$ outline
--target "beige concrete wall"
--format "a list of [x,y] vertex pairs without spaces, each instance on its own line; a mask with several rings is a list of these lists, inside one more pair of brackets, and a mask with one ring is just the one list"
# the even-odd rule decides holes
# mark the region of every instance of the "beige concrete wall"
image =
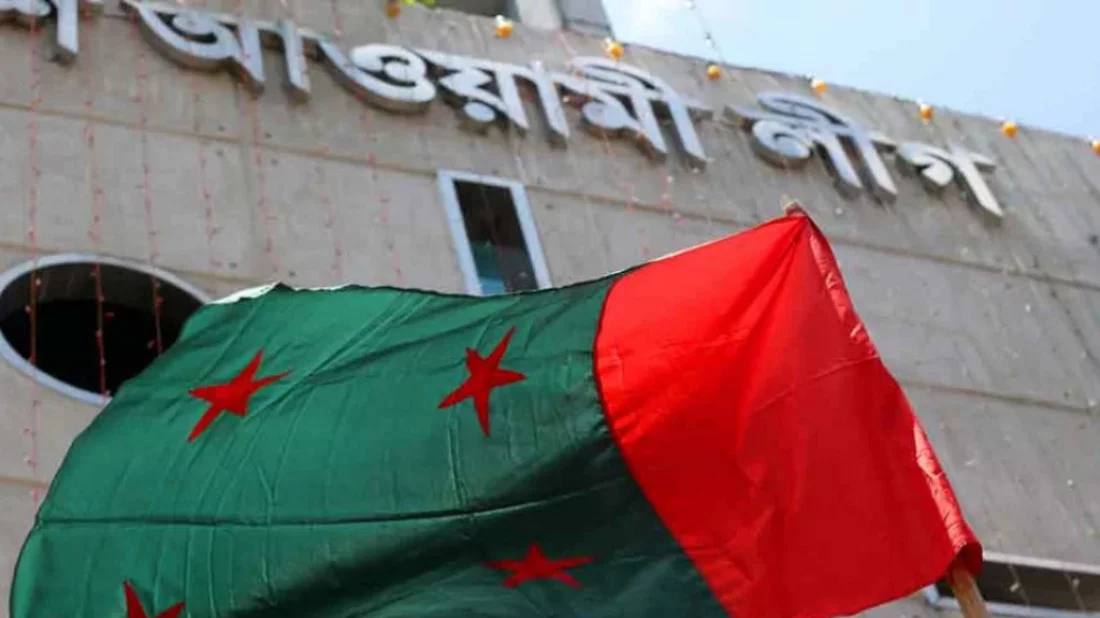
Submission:
[[[339,88],[319,66],[312,69],[313,97],[306,105],[292,105],[279,88],[281,64],[271,57],[268,92],[254,102],[228,75],[186,72],[167,62],[109,5],[106,17],[83,24],[83,51],[71,68],[42,62],[37,80],[27,50],[44,48],[44,40],[10,24],[0,28],[0,269],[28,259],[28,148],[37,141],[37,252],[96,251],[166,267],[215,297],[277,277],[300,286],[346,281],[459,291],[463,284],[434,177],[439,169],[474,171],[524,182],[554,284],[586,279],[747,227],[778,214],[782,195],[798,198],[831,238],[859,309],[892,370],[905,385],[957,487],[968,515],[991,550],[1100,565],[1100,310],[1100,249],[1090,237],[1100,232],[1100,162],[1083,141],[1026,128],[1012,141],[1001,136],[995,121],[940,111],[930,125],[920,122],[911,103],[833,86],[823,101],[898,139],[917,139],[940,145],[954,139],[997,160],[998,170],[986,179],[1009,213],[999,226],[980,217],[950,188],[942,198],[927,195],[916,181],[895,174],[900,198],[892,207],[839,196],[819,161],[800,171],[776,170],[752,154],[746,134],[716,121],[698,124],[711,164],[703,173],[690,173],[672,157],[668,165],[654,165],[628,144],[583,135],[574,116],[568,149],[551,148],[538,128],[522,139],[495,131],[483,138],[460,132],[453,110],[437,102],[424,117],[397,117],[368,108]],[[285,16],[353,43],[390,42],[517,62],[539,61],[559,70],[573,54],[600,54],[599,39],[519,28],[511,40],[494,39],[490,20],[409,8],[399,21],[386,20],[372,1],[207,1],[257,17]],[[97,411],[36,385],[0,362],[0,581],[4,586],[34,508],[29,491],[45,486],[74,436]],[[625,59],[715,107],[753,104],[756,92],[771,90],[808,94],[805,79],[731,68],[725,80],[708,82],[699,61],[632,48]],[[89,179],[94,173],[104,191],[102,243],[98,246],[87,236],[94,205]],[[907,615],[926,611],[919,600],[897,607]],[[149,165],[149,211],[143,191],[143,165]],[[23,434],[33,414],[39,420],[37,437]],[[34,471],[23,459],[34,448],[39,452]],[[202,199],[203,186],[211,193],[209,215]],[[89,127],[96,137],[91,150],[84,139]],[[33,99],[34,82],[41,83],[41,102]]]

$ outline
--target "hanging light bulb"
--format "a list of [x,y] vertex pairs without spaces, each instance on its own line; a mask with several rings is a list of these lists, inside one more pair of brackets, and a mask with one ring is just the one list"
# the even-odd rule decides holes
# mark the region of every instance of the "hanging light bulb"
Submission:
[[925,121],[929,121],[933,118],[934,114],[933,107],[925,103],[919,103],[919,115],[921,119]]
[[710,80],[715,81],[721,78],[722,74],[722,68],[716,64],[711,64],[707,66],[706,73],[707,76]]
[[510,20],[500,15],[496,15],[496,37],[503,39],[509,38],[512,34],[514,29],[514,23]]
[[1003,135],[1010,138],[1014,137],[1018,134],[1019,128],[1018,124],[1011,120],[1007,120],[1002,123],[1001,127],[1001,131]]
[[622,44],[612,39],[605,39],[605,50],[608,55],[615,60],[621,59],[624,53],[624,49]]
[[1091,142],[1091,148],[1095,154],[1100,155],[1100,139],[1093,139]]
[[396,0],[387,0],[386,5],[386,13],[389,18],[397,18],[401,13],[401,8],[400,3]]
[[815,94],[819,95],[819,96],[823,94],[827,91],[828,87],[825,81],[818,78],[813,78],[811,81],[811,88]]

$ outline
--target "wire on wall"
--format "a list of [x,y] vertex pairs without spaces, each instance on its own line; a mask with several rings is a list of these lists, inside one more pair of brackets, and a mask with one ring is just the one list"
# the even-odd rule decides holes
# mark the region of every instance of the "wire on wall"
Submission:
[[[400,255],[396,248],[395,237],[392,228],[390,216],[391,198],[379,176],[376,149],[369,145],[376,140],[370,120],[367,105],[358,105],[359,124],[363,138],[367,146],[367,165],[370,170],[371,181],[377,192],[378,212],[375,222],[383,232],[395,280],[395,284],[400,287],[405,281]],[[332,16],[337,40],[342,43],[345,32],[343,16],[338,5],[339,0],[332,0],[331,5]]]
[[[87,235],[94,254],[99,255],[103,253],[102,231],[105,208],[105,194],[101,179],[101,171],[97,154],[96,123],[92,120],[94,112],[96,89],[94,85],[95,69],[93,47],[85,40],[82,44],[84,48],[85,65],[79,76],[85,91],[83,106],[86,119],[83,133],[86,153],[85,168],[85,176],[90,198],[89,202],[90,208]],[[108,397],[105,330],[104,291],[101,264],[96,260],[89,275],[93,278],[96,319],[96,328],[94,333],[97,355],[97,369],[99,385],[99,392],[103,397]]]
[[[307,122],[318,146],[312,157],[314,163],[312,181],[324,215],[324,226],[331,239],[332,253],[329,271],[335,282],[344,283],[344,258],[340,235],[341,228],[338,222],[338,214],[333,204],[325,167],[331,151],[323,129],[316,123]],[[281,0],[282,7],[288,11],[293,23],[304,24],[299,4],[295,1]],[[291,106],[291,115],[297,115],[295,107]]]
[[[38,16],[32,16],[30,25],[31,41],[27,48],[30,79],[31,98],[26,123],[27,152],[25,172],[26,196],[26,245],[31,256],[32,267],[28,279],[28,302],[24,309],[28,313],[29,335],[29,361],[32,368],[32,389],[31,403],[23,433],[29,442],[24,461],[32,478],[37,476],[39,449],[38,435],[41,400],[41,389],[38,379],[38,297],[42,286],[38,266],[39,253],[38,224],[39,182],[41,175],[39,160],[39,135],[38,118],[42,102],[41,86],[40,25]],[[35,487],[29,491],[32,500],[36,506],[41,498],[40,489]]]
[[[612,170],[614,184],[627,196],[626,209],[629,219],[634,223],[643,260],[649,260],[652,256],[652,252],[637,220],[636,213],[637,198],[635,186],[631,183],[627,182],[615,155],[608,136],[601,131],[603,154],[603,160],[605,164],[610,163]],[[566,61],[573,75],[579,77],[578,71],[572,62],[579,56],[566,38],[564,31],[559,30],[556,34],[556,41],[566,56]]]
[[[136,14],[131,13],[131,39],[138,49],[138,64],[137,87],[134,98],[138,106],[138,118],[139,146],[141,162],[141,183],[140,187],[143,206],[148,249],[147,260],[151,267],[155,267],[159,260],[159,245],[155,223],[150,174],[148,123],[148,100],[149,96],[148,55],[144,45],[140,45],[139,27]],[[148,345],[149,349],[154,349],[159,357],[164,348],[161,317],[162,301],[160,294],[160,280],[150,273],[151,293],[151,302],[154,318],[154,334]]]
[[[277,218],[271,207],[267,196],[265,155],[259,113],[259,104],[256,96],[248,92],[236,81],[235,88],[251,132],[251,147],[256,175],[257,197],[257,205],[265,234],[264,249],[271,275],[277,278],[283,274],[281,261],[275,249],[275,228],[277,224]],[[243,0],[234,0],[234,12],[239,19],[243,19]],[[249,61],[247,48],[246,48],[244,62]]]
[[[198,186],[198,195],[203,209],[204,225],[207,247],[207,264],[212,273],[219,271],[225,265],[217,258],[216,239],[220,231],[217,221],[212,191],[209,184],[209,149],[210,141],[205,137],[201,111],[202,101],[198,72],[188,71],[188,81],[194,115],[192,126],[192,132],[198,142],[197,152],[199,181]],[[205,7],[205,0],[180,0],[182,4]]]

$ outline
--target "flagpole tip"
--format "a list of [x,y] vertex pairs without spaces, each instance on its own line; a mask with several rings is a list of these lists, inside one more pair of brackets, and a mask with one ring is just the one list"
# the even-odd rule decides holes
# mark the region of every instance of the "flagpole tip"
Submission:
[[791,200],[785,200],[782,209],[785,216],[808,216],[808,215],[801,205],[797,201]]

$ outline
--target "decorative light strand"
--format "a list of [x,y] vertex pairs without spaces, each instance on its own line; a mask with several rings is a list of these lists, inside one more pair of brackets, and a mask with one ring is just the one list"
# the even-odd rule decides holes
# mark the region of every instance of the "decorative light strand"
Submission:
[[[605,162],[610,162],[614,178],[613,183],[628,196],[626,207],[628,218],[633,220],[636,210],[637,197],[634,185],[626,181],[614,154],[608,136],[601,132],[602,143]],[[556,37],[559,45],[571,61],[577,58],[577,54],[565,37],[563,31],[559,30]],[[648,260],[652,253],[650,249],[640,226],[634,226],[638,237],[643,259]],[[579,77],[577,68],[571,66],[570,70],[573,75]]]
[[[728,67],[731,63],[708,25],[708,21],[697,1],[693,0],[686,0],[686,6],[695,16],[700,27],[704,34],[704,40],[707,46],[712,50],[718,61],[723,66]],[[827,86],[824,81],[816,78],[811,81],[810,86],[816,95],[821,96],[826,92]],[[775,188],[778,194],[781,208],[786,208],[786,202],[790,199],[784,189],[776,183]],[[782,177],[789,182],[792,176],[791,168],[786,161],[781,161]],[[727,153],[732,153],[733,148],[720,131],[719,136]],[[733,90],[736,79],[724,80],[728,85],[723,87]],[[843,214],[843,210],[839,208],[834,212],[839,216]],[[766,214],[761,213],[757,218],[769,219]],[[860,200],[866,199],[861,195]],[[777,212],[781,212],[778,208]]]
[[[343,251],[341,245],[338,221],[338,214],[332,202],[325,169],[326,158],[330,155],[330,148],[325,138],[324,131],[314,124],[312,132],[318,144],[318,148],[314,157],[314,180],[325,215],[324,226],[328,232],[331,240],[333,256],[330,265],[330,272],[337,283],[343,283],[344,277]],[[303,23],[298,1],[291,2],[289,6],[287,0],[282,0],[282,4],[290,13],[293,23],[299,24]],[[291,113],[295,113],[292,106]]]
[[[200,202],[203,206],[204,228],[206,237],[208,258],[208,267],[212,273],[221,269],[224,265],[216,256],[216,238],[220,231],[217,221],[211,189],[209,185],[208,170],[208,151],[209,141],[202,133],[203,129],[200,112],[202,99],[198,73],[194,71],[188,71],[188,80],[194,112],[192,131],[198,141],[198,155],[199,192]],[[201,7],[205,7],[205,0],[180,0],[182,5],[195,4]]]
[[[658,205],[659,209],[667,211],[672,218],[676,226],[679,227],[683,220],[682,214],[677,210],[673,194],[673,188],[676,181],[674,173],[675,165],[674,156],[670,156],[667,161],[663,164],[662,185],[662,189]],[[631,60],[639,65],[642,70],[651,75],[656,75],[640,56],[636,56]]]
[[[148,56],[144,45],[140,44],[139,28],[136,13],[131,13],[131,41],[138,47],[138,63],[137,90],[133,98],[138,105],[138,125],[142,176],[141,189],[148,248],[147,260],[150,266],[156,266],[159,260],[159,247],[155,225],[150,175],[148,125]],[[154,275],[150,273],[151,301],[154,318],[154,337],[149,343],[149,349],[155,349],[158,356],[163,353],[163,343],[161,313],[160,280]]]
[[[32,368],[32,393],[31,404],[24,433],[29,440],[29,448],[24,460],[33,479],[37,473],[39,452],[38,445],[39,411],[41,404],[41,388],[38,377],[37,300],[42,286],[38,270],[38,234],[37,230],[38,184],[41,174],[39,160],[38,116],[42,101],[41,88],[42,83],[39,51],[40,43],[40,24],[37,16],[32,16],[30,24],[31,42],[28,46],[31,97],[26,126],[27,148],[26,170],[27,244],[32,264],[28,280],[28,303],[25,308],[28,315],[29,335],[29,361]],[[30,490],[31,500],[37,505],[40,499],[40,489],[35,487]]]
[[[282,272],[281,261],[276,253],[274,237],[277,218],[270,206],[266,191],[266,173],[259,115],[259,104],[256,96],[238,84],[234,86],[243,104],[244,112],[250,126],[252,135],[251,143],[253,154],[253,162],[256,169],[257,185],[257,206],[263,221],[265,236],[264,251],[271,269],[270,274],[278,278]],[[243,20],[243,0],[235,0],[234,9],[237,17]],[[244,59],[247,63],[250,59],[246,49]]]
[[[600,275],[609,274],[615,270],[611,254],[611,248],[605,243],[598,224],[594,214],[594,207],[591,199],[586,191],[582,189],[579,192],[590,228],[595,233],[599,243],[603,264],[603,269]],[[576,181],[576,185],[580,187],[580,180],[579,167],[575,150],[568,148],[562,148],[563,152],[569,165],[570,176]]]
[[[374,220],[386,237],[386,244],[397,286],[401,287],[404,283],[403,269],[390,224],[389,211],[391,200],[389,195],[379,178],[376,151],[372,148],[368,148],[367,157],[367,164],[370,169],[371,181],[377,191],[379,206],[379,213]],[[369,145],[373,137],[367,107],[359,104],[359,123],[365,143]],[[343,18],[336,1],[332,1],[331,7],[337,40],[342,42],[345,31],[343,27]]]
[[[96,133],[93,118],[95,101],[94,96],[95,89],[92,81],[94,74],[94,55],[90,44],[85,41],[85,70],[80,72],[80,79],[83,83],[85,94],[83,105],[86,120],[84,130],[86,157],[85,174],[90,193],[90,214],[88,226],[88,237],[92,245],[93,253],[98,256],[102,253],[102,223],[105,207],[105,199],[96,147]],[[105,397],[111,395],[107,389],[104,323],[104,297],[102,268],[98,259],[93,265],[91,273],[93,279],[96,310],[96,329],[94,335],[97,352],[97,368],[100,394]]]

